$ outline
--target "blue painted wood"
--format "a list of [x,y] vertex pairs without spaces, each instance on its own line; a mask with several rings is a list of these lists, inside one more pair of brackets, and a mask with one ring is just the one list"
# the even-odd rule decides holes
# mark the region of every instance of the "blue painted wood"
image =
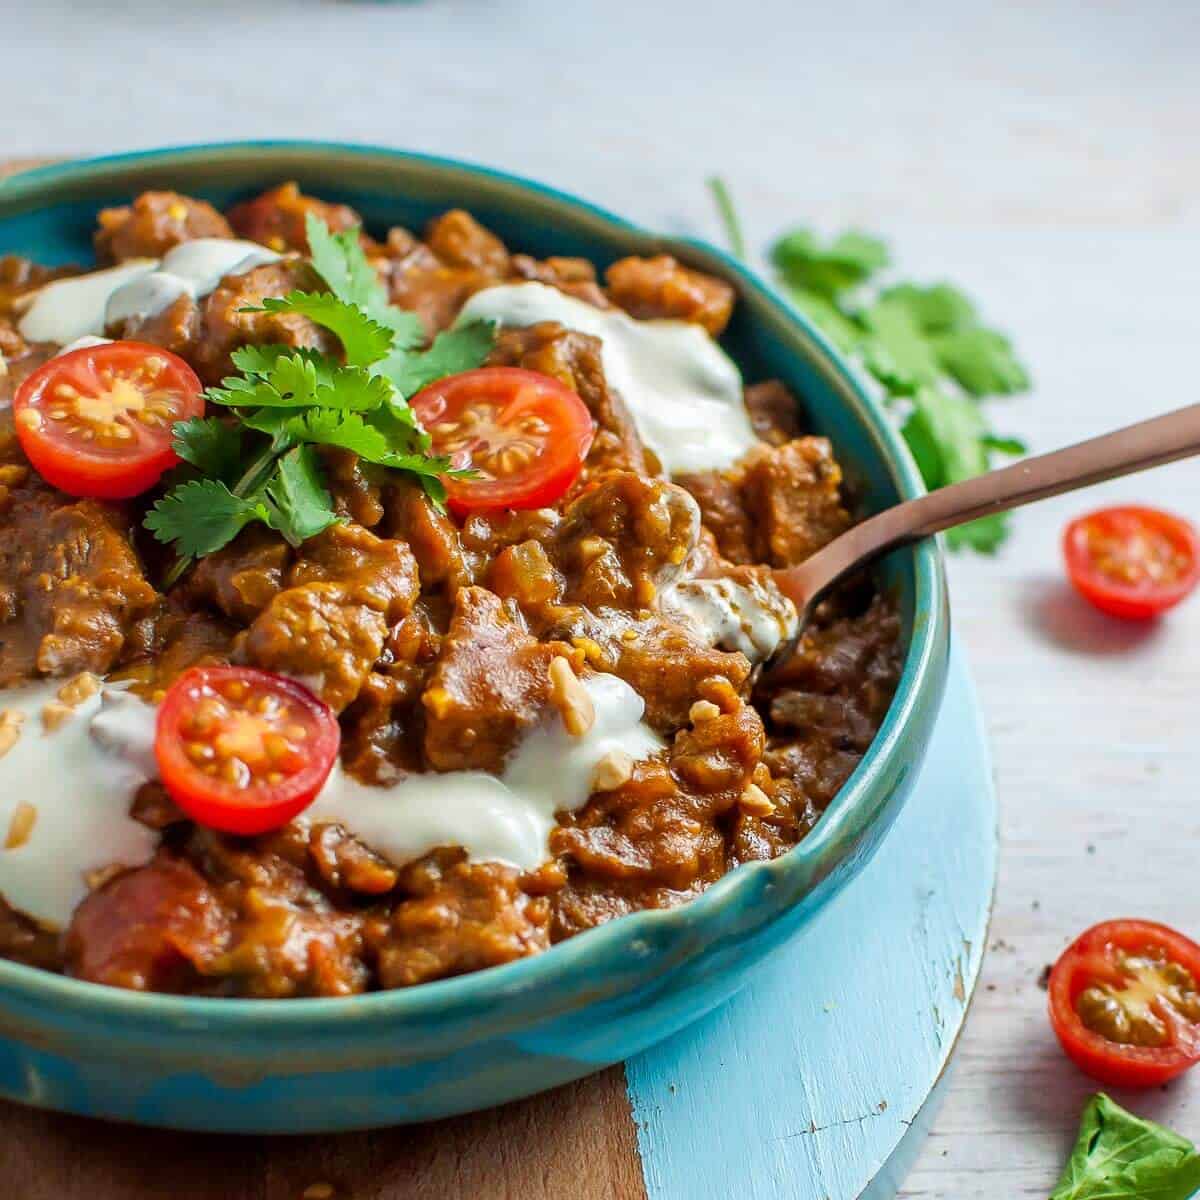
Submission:
[[926,1123],[935,1105],[926,1103],[946,1068],[981,964],[995,875],[996,807],[983,725],[961,647],[955,647],[941,716],[914,794],[875,859],[798,941],[783,948],[728,1005],[626,1065],[649,1200],[837,1200],[894,1195],[918,1148],[908,1130]]

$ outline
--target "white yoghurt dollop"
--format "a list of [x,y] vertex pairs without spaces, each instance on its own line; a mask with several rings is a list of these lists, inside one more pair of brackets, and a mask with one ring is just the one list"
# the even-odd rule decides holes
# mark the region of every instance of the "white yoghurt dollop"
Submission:
[[743,582],[729,578],[695,578],[678,582],[660,596],[660,606],[666,614],[689,628],[707,644],[730,651],[741,651],[753,664],[768,659],[779,645],[794,632],[798,617],[793,603],[781,594],[770,595],[758,581]]
[[457,320],[490,319],[503,326],[522,327],[549,320],[600,338],[606,381],[622,396],[646,445],[654,451],[669,474],[728,468],[758,442],[744,405],[741,376],[735,364],[700,325],[671,320],[636,320],[620,310],[603,310],[537,281],[489,287],[471,296]]
[[[0,692],[0,709],[18,709],[26,715],[16,744],[0,760],[0,844],[21,802],[37,809],[32,828],[24,844],[0,851],[0,893],[14,907],[42,921],[63,927],[87,892],[86,874],[113,864],[136,866],[150,859],[159,836],[128,815],[137,787],[158,775],[153,751],[157,710],[130,693],[111,686],[79,704],[68,719],[52,733],[42,728],[41,709],[56,698],[63,679]],[[642,720],[645,705],[637,692],[615,676],[597,674],[581,681],[593,701],[596,722],[583,737],[571,737],[553,713],[518,744],[500,777],[479,770],[411,774],[390,787],[365,786],[337,768],[302,819],[322,823],[338,823],[398,866],[439,846],[461,845],[473,860],[502,862],[532,870],[549,858],[548,839],[558,810],[580,808],[587,800],[598,763],[613,751],[622,751],[636,761],[658,753],[665,744]]]
[[200,238],[174,246],[162,259],[131,259],[118,266],[48,283],[24,299],[25,308],[17,327],[27,341],[50,342],[66,346],[88,337],[101,337],[108,325],[134,317],[145,318],[163,311],[182,294],[199,299],[211,293],[225,275],[245,273],[257,265],[278,260],[278,254],[256,243],[238,239]]
[[210,294],[225,276],[243,274],[257,266],[278,260],[278,254],[256,243],[237,239],[201,238],[179,244],[166,253],[157,269],[134,279],[114,291],[107,300],[104,319],[107,326],[133,318],[145,318],[163,311],[183,295],[198,299]]
[[[109,687],[78,704],[60,726],[50,731],[43,726],[42,710],[55,700],[66,680],[58,679],[0,692],[0,710],[17,710],[25,716],[15,745],[0,760],[0,892],[10,905],[42,921],[63,927],[87,892],[86,874],[116,863],[131,866],[145,862],[153,853],[159,835],[128,816],[131,800],[138,787],[152,775],[155,709],[128,693]],[[32,827],[23,845],[3,846],[17,807],[23,803],[35,809]]]
[[390,787],[367,786],[337,770],[304,817],[315,822],[338,822],[395,864],[405,863],[439,846],[462,845],[473,860],[503,862],[524,869],[533,869],[548,859],[548,841],[557,811],[579,809],[589,797],[597,764],[612,751],[622,751],[636,761],[657,754],[665,744],[642,720],[644,704],[639,694],[617,676],[597,674],[582,680],[595,708],[595,724],[582,738],[571,737],[555,715],[527,735],[514,751],[501,776],[479,771],[430,772],[411,775]]
[[118,266],[76,277],[52,281],[31,294],[17,327],[22,337],[31,342],[49,342],[66,345],[89,335],[98,336],[104,334],[106,306],[111,295],[125,285],[155,270],[159,260],[150,258],[130,260]]

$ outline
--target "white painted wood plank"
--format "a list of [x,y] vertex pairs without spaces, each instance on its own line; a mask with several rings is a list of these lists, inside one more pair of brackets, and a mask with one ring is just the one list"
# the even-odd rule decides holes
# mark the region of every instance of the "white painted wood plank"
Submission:
[[[371,139],[487,161],[573,189],[654,226],[715,231],[701,182],[715,168],[732,178],[751,227],[762,235],[796,219],[890,230],[913,270],[961,279],[1013,333],[1038,374],[1037,396],[999,407],[1011,429],[1030,433],[1042,449],[1197,397],[1194,349],[1200,339],[1200,156],[1195,153],[1200,5],[1172,0],[1127,5],[1050,0],[1038,4],[863,0],[810,8],[790,0],[746,0],[734,6],[624,0],[435,0],[417,5],[217,0],[194,6],[136,0],[89,22],[69,0],[44,0],[4,26],[5,43],[17,43],[0,76],[2,154],[81,153],[185,140],[264,135]],[[1200,601],[1145,636],[1093,617],[1062,592],[1056,540],[1062,522],[1092,501],[1061,499],[1021,515],[1015,541],[995,562],[956,561],[952,568],[956,625],[965,635],[990,722],[1002,807],[1003,857],[991,953],[943,1118],[904,1194],[958,1200],[1047,1194],[1088,1087],[1063,1064],[1049,1039],[1036,975],[1080,926],[1116,912],[1158,916],[1200,932],[1194,861],[1200,840],[1196,682],[1200,666]],[[1103,497],[1157,501],[1200,517],[1199,469],[1187,464],[1103,490]],[[1200,1136],[1199,1089],[1184,1082],[1148,1105],[1191,1137]]]

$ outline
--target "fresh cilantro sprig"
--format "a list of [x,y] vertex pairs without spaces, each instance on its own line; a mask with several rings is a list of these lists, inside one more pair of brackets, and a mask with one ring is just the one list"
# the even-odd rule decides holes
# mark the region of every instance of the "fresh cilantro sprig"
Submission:
[[364,253],[357,229],[335,234],[310,213],[306,221],[313,267],[329,291],[296,291],[247,310],[304,317],[335,334],[343,349],[340,359],[311,349],[271,345],[245,346],[231,354],[239,373],[206,392],[208,402],[224,407],[227,414],[183,421],[174,428],[174,449],[191,470],[147,513],[145,524],[158,540],[174,546],[178,557],[168,582],[176,580],[191,560],[219,551],[249,523],[263,522],[296,546],[339,520],[320,468],[317,446],[333,446],[350,451],[366,462],[412,475],[439,506],[445,500],[443,477],[456,473],[448,459],[430,453],[430,440],[407,402],[412,394],[441,377],[480,366],[494,344],[494,325],[476,321],[439,334],[427,349],[419,316],[392,306],[378,275]]
[[[1023,441],[993,433],[982,403],[990,398],[1027,391],[1030,377],[1006,336],[984,324],[974,304],[958,289],[948,284],[880,286],[880,275],[892,265],[886,242],[859,231],[847,231],[827,241],[800,227],[780,236],[770,249],[771,262],[786,293],[839,348],[856,359],[881,385],[886,403],[892,408],[930,490],[989,471],[995,455],[1018,456],[1027,452]],[[1009,532],[1009,514],[993,514],[947,532],[948,544],[992,554]],[[730,243],[735,252],[744,242],[727,186],[718,179],[709,182]]]
[[1093,1096],[1083,1112],[1078,1139],[1050,1200],[1188,1200],[1200,1187],[1200,1156],[1191,1142],[1162,1126],[1129,1113],[1103,1093]]

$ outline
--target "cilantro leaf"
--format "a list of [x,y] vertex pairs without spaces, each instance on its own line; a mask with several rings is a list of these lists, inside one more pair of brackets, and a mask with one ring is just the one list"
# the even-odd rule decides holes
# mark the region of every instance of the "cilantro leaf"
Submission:
[[1029,449],[1028,444],[1018,438],[986,434],[982,440],[986,449],[1008,456],[1017,457],[1027,454]]
[[979,326],[950,331],[934,338],[930,343],[943,369],[973,396],[1010,395],[1026,391],[1030,384],[1029,375],[1018,359],[1008,338],[996,331]]
[[321,532],[339,520],[319,468],[315,449],[307,444],[293,449],[279,459],[274,473],[265,486],[265,496],[270,505],[270,523],[291,545],[296,546]]
[[[992,454],[1022,455],[1026,449],[1018,439],[998,437],[991,433],[980,400],[1027,390],[1031,380],[1006,336],[984,325],[976,307],[962,291],[946,282],[926,286],[905,282],[880,288],[877,275],[891,264],[886,243],[870,235],[852,230],[827,241],[805,228],[795,228],[778,239],[769,252],[779,282],[795,304],[810,317],[841,350],[854,358],[881,384],[928,487],[940,487],[988,470]],[[1003,542],[1011,525],[1007,514],[996,514],[947,532],[948,545],[991,553]],[[727,190],[715,193],[723,221],[729,231],[738,228]]]
[[858,350],[863,343],[863,331],[855,322],[842,313],[840,309],[824,295],[800,287],[787,287],[788,294],[794,303],[810,317],[838,348],[846,352]]
[[290,354],[309,355],[320,357],[319,352],[305,348],[293,348],[279,344],[269,344],[259,345],[249,344],[233,350],[230,357],[235,366],[245,374],[252,376],[266,376],[270,372],[279,356]]
[[180,459],[191,464],[204,474],[226,481],[237,477],[243,452],[244,434],[238,426],[215,417],[201,418],[196,417],[174,423],[172,447]]
[[954,527],[946,531],[946,540],[951,550],[968,549],[990,556],[996,552],[1011,533],[1011,513],[1004,512],[991,514],[959,526]]
[[399,354],[379,365],[377,369],[389,378],[403,397],[408,397],[440,378],[477,368],[483,364],[494,346],[496,327],[493,322],[480,320],[469,322],[439,333],[428,349],[422,352]]
[[320,385],[315,394],[314,402],[318,407],[356,412],[370,412],[392,401],[393,391],[389,381],[362,368],[343,368],[330,385]]
[[268,366],[262,357],[256,360],[256,372],[253,376],[225,378],[220,387],[207,390],[207,397],[217,403],[238,408],[303,408],[312,407],[368,411],[382,405],[391,396],[391,387],[387,380],[371,374],[363,367],[342,367],[321,355],[309,351],[277,354]]
[[180,457],[203,476],[174,485],[144,518],[156,539],[175,546],[178,559],[166,576],[169,587],[194,559],[218,551],[252,521],[265,522],[296,546],[339,520],[322,475],[316,446],[327,445],[344,449],[371,463],[412,474],[440,507],[446,497],[441,475],[458,474],[446,458],[428,455],[431,442],[404,397],[438,378],[481,365],[493,346],[494,326],[477,321],[440,334],[426,350],[420,318],[390,305],[387,292],[363,251],[357,230],[335,233],[310,213],[306,221],[314,268],[330,287],[331,293],[294,291],[283,297],[266,297],[253,311],[300,315],[335,333],[343,345],[344,363],[313,349],[272,344],[240,346],[230,357],[238,372],[205,393],[209,401],[236,410],[236,419],[195,418],[176,425],[174,446]]
[[[932,386],[919,388],[912,398],[912,412],[902,429],[928,488],[933,489],[973,477],[989,469],[990,465],[983,415],[976,401],[951,390]],[[969,548],[985,554],[995,553],[1010,531],[1010,513],[995,513],[946,531],[946,541],[953,549]]]
[[346,362],[350,366],[367,366],[387,356],[393,345],[393,331],[371,317],[361,308],[327,293],[294,291],[283,297],[265,297],[259,307],[243,310],[301,315],[334,333],[342,343]]
[[890,257],[885,243],[876,237],[856,231],[843,232],[825,246],[812,230],[797,228],[781,237],[775,244],[771,253],[772,261],[785,281],[792,287],[814,292],[830,299],[868,279],[871,275],[889,265]]
[[1200,1156],[1190,1141],[1159,1125],[1132,1115],[1101,1092],[1091,1098],[1082,1115],[1078,1140],[1050,1200],[1188,1200],[1200,1186]]
[[255,520],[269,521],[269,512],[259,499],[237,497],[221,480],[207,478],[183,483],[159,499],[143,522],[160,542],[174,545],[181,558],[201,557],[215,552],[232,540],[245,525]]
[[364,421],[381,432],[388,440],[394,451],[401,454],[429,455],[433,439],[420,426],[410,406],[396,393],[389,401],[364,416]]
[[907,308],[917,325],[924,333],[934,334],[978,323],[978,316],[974,304],[958,289],[946,283],[923,286],[910,283],[903,283],[884,289],[879,298]]
[[910,395],[923,386],[936,385],[941,374],[941,364],[911,308],[896,298],[882,297],[862,311],[860,319],[871,339],[864,343],[868,368],[895,394]]
[[335,233],[318,217],[309,212],[306,216],[306,230],[313,266],[337,299],[361,309],[368,317],[392,331],[394,348],[404,350],[419,346],[425,339],[424,327],[418,315],[393,306],[378,274],[363,252],[358,228]]
[[354,412],[339,412],[327,409],[310,411],[289,421],[287,428],[297,442],[315,443],[341,447],[373,462],[383,462],[393,451],[387,437],[378,429],[366,424],[362,416]]

